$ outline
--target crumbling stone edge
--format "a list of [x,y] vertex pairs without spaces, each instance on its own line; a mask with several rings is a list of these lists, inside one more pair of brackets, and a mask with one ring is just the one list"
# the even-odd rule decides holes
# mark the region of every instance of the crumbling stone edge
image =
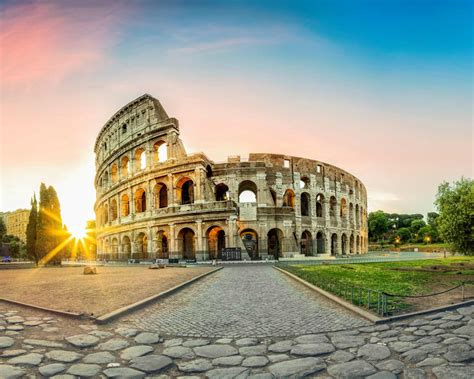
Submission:
[[40,306],[22,302],[17,301],[0,297],[0,302],[4,302],[28,308],[44,311],[55,314],[71,318],[75,318],[79,319],[84,318],[87,316],[83,313],[69,312]]
[[151,296],[134,303],[115,310],[111,312],[98,317],[93,320],[99,324],[105,324],[109,322],[132,312],[139,309],[152,302],[159,300],[176,292],[204,277],[214,273],[224,268],[222,267],[217,267],[217,268],[208,272],[202,274],[167,290]]

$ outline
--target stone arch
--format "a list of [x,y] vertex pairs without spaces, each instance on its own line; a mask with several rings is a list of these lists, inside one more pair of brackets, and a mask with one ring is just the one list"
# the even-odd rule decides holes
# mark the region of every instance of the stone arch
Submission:
[[354,207],[352,202],[350,202],[349,207],[349,220],[352,224],[354,220],[353,221]]
[[344,232],[341,237],[341,253],[344,255],[348,254],[347,253],[347,244],[348,246],[347,236]]
[[195,231],[190,228],[186,227],[182,228],[178,234],[178,242],[179,250],[182,255],[183,259],[196,259],[195,242]]
[[316,197],[316,216],[319,217],[324,217],[324,198],[323,194],[319,193]]
[[108,187],[109,181],[109,175],[108,171],[105,171],[102,178],[102,185],[106,188]]
[[215,188],[215,193],[216,201],[224,201],[228,200],[228,195],[229,189],[227,185],[223,183],[219,183]]
[[275,206],[277,205],[277,196],[276,191],[271,188],[269,189],[272,200],[272,205]]
[[144,148],[142,147],[140,147],[136,149],[134,154],[135,162],[135,167],[136,171],[144,170],[146,167],[146,152]]
[[225,236],[225,232],[222,227],[218,226],[212,226],[206,231],[208,253],[209,259],[222,259],[222,249],[225,248],[226,244]]
[[194,203],[194,182],[188,177],[183,177],[178,181],[176,186],[177,194],[177,198],[183,205],[186,204],[190,204]]
[[138,188],[135,193],[135,213],[141,213],[146,211],[147,207],[146,197],[146,193],[144,189],[142,188]]
[[345,198],[341,198],[340,205],[340,215],[341,219],[345,219],[347,216],[347,202]]
[[358,234],[356,237],[356,253],[359,254],[360,254],[360,237]]
[[331,255],[333,255],[333,256],[337,254],[338,244],[338,237],[336,233],[333,233],[331,236]]
[[310,232],[306,230],[302,232],[300,243],[300,252],[306,256],[312,256],[313,254],[313,245],[312,236]]
[[349,254],[354,254],[355,252],[354,240],[354,236],[355,235],[351,234],[349,242]]
[[213,175],[212,167],[209,165],[207,165],[206,168],[206,176],[208,179],[212,177]]
[[324,234],[322,231],[318,231],[316,235],[316,240],[317,254],[324,254],[325,252],[326,247],[325,246],[325,241]]
[[118,167],[116,163],[114,163],[111,167],[111,173],[112,183],[117,183],[118,179]]
[[332,217],[336,217],[336,215],[337,201],[335,196],[332,196],[331,195],[329,204],[330,208],[330,216]]
[[256,203],[257,201],[257,190],[258,192],[257,186],[255,183],[249,180],[245,180],[239,184],[238,191],[238,198],[240,203]]
[[360,205],[356,204],[355,209],[355,216],[356,226],[359,227],[360,223],[360,217],[359,206]]
[[121,216],[124,217],[128,216],[130,214],[130,210],[129,197],[127,194],[123,194],[121,197]]
[[112,240],[111,249],[111,260],[117,260],[119,259],[118,252],[118,239],[114,237]]
[[310,216],[310,196],[307,192],[303,192],[302,194],[301,192],[301,216]]
[[154,142],[153,149],[153,155],[154,163],[160,163],[165,162],[168,158],[168,151],[166,142],[162,140],[161,140]]
[[130,164],[128,156],[123,156],[121,159],[121,174],[122,178],[126,178],[129,174],[129,164]]
[[166,208],[168,205],[168,190],[166,184],[160,182],[156,184],[155,185],[153,189],[154,208],[157,209],[162,208]]
[[276,260],[282,256],[282,251],[283,233],[280,229],[276,228],[274,228],[269,230],[267,234],[268,255],[272,255]]
[[97,209],[96,212],[96,217],[98,226],[99,226],[103,225],[103,208],[101,204]]
[[109,208],[107,203],[104,204],[104,209],[103,218],[104,224],[108,223],[109,221]]
[[169,244],[168,237],[165,231],[163,230],[158,230],[156,234],[157,254],[156,253],[157,258],[162,259],[168,259],[169,257]]
[[117,208],[117,201],[114,199],[112,199],[110,203],[110,217],[111,221],[112,221],[116,220],[118,215]]
[[251,259],[255,260],[259,259],[259,240],[258,233],[252,229],[248,228],[243,230],[239,233],[246,251]]
[[110,242],[108,238],[107,238],[104,243],[104,259],[106,260],[110,260]]
[[136,245],[136,252],[135,256],[139,259],[148,259],[148,237],[146,233],[142,232],[139,232],[137,236],[135,241]]
[[283,206],[290,207],[294,209],[295,207],[295,194],[293,190],[291,189],[287,189],[284,194],[283,199]]
[[122,256],[126,259],[130,259],[131,257],[131,242],[129,237],[125,235],[125,236],[122,237],[122,246],[121,244]]
[[310,179],[306,176],[302,176],[300,179],[300,189],[309,189],[310,185]]

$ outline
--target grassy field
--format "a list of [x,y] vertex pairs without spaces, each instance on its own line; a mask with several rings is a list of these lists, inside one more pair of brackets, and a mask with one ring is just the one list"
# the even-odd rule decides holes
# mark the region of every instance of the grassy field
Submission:
[[428,244],[420,243],[408,243],[396,246],[393,244],[387,243],[382,245],[378,243],[370,243],[369,246],[369,251],[376,251],[384,249],[389,249],[395,251],[412,251],[416,248],[420,251],[431,252],[435,252],[450,251],[450,246],[445,243],[432,243]]
[[[443,259],[438,259],[377,263],[326,265],[299,265],[289,266],[288,270],[309,282],[340,295],[341,288],[359,287],[401,296],[408,296],[436,293],[451,288],[463,282],[472,283],[465,287],[465,298],[474,297],[474,257],[450,257]],[[453,302],[461,301],[461,292],[459,290],[428,298],[406,299],[399,299],[397,304],[404,310],[412,310],[449,304]],[[331,289],[331,284],[335,284],[335,291]],[[348,298],[344,292],[343,297]]]

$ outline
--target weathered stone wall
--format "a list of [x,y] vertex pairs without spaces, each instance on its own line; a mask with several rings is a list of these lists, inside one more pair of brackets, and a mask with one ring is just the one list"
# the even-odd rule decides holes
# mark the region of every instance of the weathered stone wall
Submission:
[[[168,117],[159,101],[148,95],[144,95],[119,110],[102,129],[96,141],[96,176],[95,183],[97,194],[95,208],[97,223],[98,257],[107,259],[150,258],[194,258],[201,260],[218,257],[221,247],[241,247],[245,258],[289,257],[299,255],[366,253],[367,249],[367,195],[364,185],[350,173],[326,163],[303,158],[273,154],[252,153],[246,161],[237,156],[229,157],[226,163],[215,163],[201,153],[188,155],[179,137],[178,120]],[[242,239],[244,235],[255,241],[255,254],[251,257],[247,255]],[[245,191],[255,192],[255,200],[248,202],[238,196]]]

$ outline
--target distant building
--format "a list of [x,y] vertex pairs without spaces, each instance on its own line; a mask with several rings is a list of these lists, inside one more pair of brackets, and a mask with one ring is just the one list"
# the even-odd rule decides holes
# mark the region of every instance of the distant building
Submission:
[[11,212],[5,212],[1,214],[1,218],[2,217],[6,226],[6,234],[10,235],[17,236],[21,241],[26,242],[26,233],[29,217],[30,211],[26,209],[19,209]]

